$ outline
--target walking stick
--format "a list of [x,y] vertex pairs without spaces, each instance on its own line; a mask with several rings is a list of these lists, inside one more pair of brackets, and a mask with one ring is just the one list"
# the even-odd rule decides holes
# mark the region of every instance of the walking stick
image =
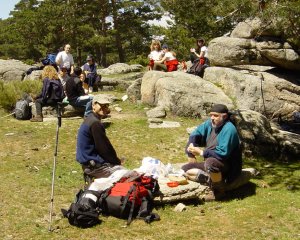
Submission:
[[49,227],[49,231],[52,231],[52,226],[51,228],[52,222],[53,207],[54,197],[54,184],[55,178],[56,164],[56,160],[58,148],[58,141],[59,129],[61,126],[61,116],[62,104],[63,103],[59,102],[57,104],[57,116],[58,120],[57,124],[56,135],[55,147],[54,156],[53,166],[52,173],[52,185],[51,192],[50,209],[50,214]]

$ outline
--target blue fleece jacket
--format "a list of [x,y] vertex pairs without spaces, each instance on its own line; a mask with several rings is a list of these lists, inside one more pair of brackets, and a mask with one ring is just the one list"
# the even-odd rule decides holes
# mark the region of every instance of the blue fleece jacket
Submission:
[[[233,179],[240,174],[242,166],[242,158],[241,153],[240,142],[237,130],[231,121],[226,121],[223,125],[215,129],[217,137],[216,146],[213,148],[205,148],[203,155],[204,158],[214,158],[220,161],[224,161],[228,162],[230,170],[229,171],[229,179]],[[187,148],[191,142],[196,146],[206,146],[207,141],[210,136],[212,131],[212,126],[210,118],[202,124],[197,127],[191,134],[188,142],[186,148],[186,152],[188,156],[192,157],[193,155],[187,151]]]
[[100,121],[99,117],[95,114],[91,113],[84,121],[81,125],[78,131],[77,140],[77,145],[76,158],[79,163],[83,164],[87,164],[91,159],[98,163],[102,164],[106,163],[110,163],[114,165],[120,165],[120,160],[117,156],[116,152],[112,145],[107,136],[103,125]]
[[[234,125],[228,120],[225,124],[218,128],[216,128],[217,140],[217,146],[213,149],[205,149],[203,154],[204,158],[213,157],[219,160],[225,159],[229,158],[233,150],[239,147],[240,143],[238,134],[236,129]],[[196,142],[192,140],[201,136],[202,144],[206,142],[212,130],[211,120],[207,120],[207,121],[197,127],[191,134],[190,138],[195,146],[201,146]]]

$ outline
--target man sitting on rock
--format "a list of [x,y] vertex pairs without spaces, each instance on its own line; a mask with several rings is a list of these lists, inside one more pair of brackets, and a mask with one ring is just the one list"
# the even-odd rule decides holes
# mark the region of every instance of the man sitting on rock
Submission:
[[[183,166],[182,168],[189,179],[202,183],[209,183],[212,190],[204,199],[205,201],[220,200],[224,195],[224,184],[231,182],[234,180],[240,175],[242,167],[242,161],[239,136],[236,128],[229,119],[229,114],[227,106],[220,104],[215,104],[211,109],[209,114],[211,118],[198,126],[190,135],[186,148],[186,152],[188,156],[189,163]],[[196,156],[204,157],[204,162],[196,162]],[[200,146],[205,146],[205,148],[201,148]]]
[[102,95],[96,95],[93,100],[92,107],[93,107],[93,111],[84,121],[81,125],[78,131],[77,142],[77,148],[76,157],[77,161],[81,164],[84,172],[84,179],[87,184],[91,183],[93,178],[105,178],[109,177],[112,173],[123,168],[121,165],[121,161],[118,157],[115,150],[110,141],[106,135],[105,129],[102,123],[101,124],[101,119],[107,116],[110,112],[109,106],[110,102],[108,98]]

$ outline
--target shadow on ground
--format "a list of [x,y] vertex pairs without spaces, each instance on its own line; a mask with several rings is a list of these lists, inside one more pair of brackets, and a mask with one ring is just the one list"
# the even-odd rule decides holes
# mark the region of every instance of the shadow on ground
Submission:
[[255,183],[249,182],[236,189],[226,192],[226,194],[224,198],[221,200],[226,201],[230,201],[236,199],[243,199],[247,197],[252,196],[256,194],[256,189],[257,185]]

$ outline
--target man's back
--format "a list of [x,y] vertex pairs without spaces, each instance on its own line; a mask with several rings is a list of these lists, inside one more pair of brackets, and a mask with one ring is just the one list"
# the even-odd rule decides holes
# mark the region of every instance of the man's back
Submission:
[[105,129],[100,120],[95,114],[91,113],[84,121],[81,125],[78,131],[77,140],[77,148],[76,157],[77,161],[83,164],[91,160],[93,160],[98,163],[107,163],[119,165],[120,161],[117,156],[116,152],[111,143],[106,135]]
[[82,82],[80,80],[77,76],[72,76],[71,78],[67,80],[66,85],[66,94],[68,98],[69,101],[75,99],[76,99],[81,96],[85,95],[84,90],[82,86]]

